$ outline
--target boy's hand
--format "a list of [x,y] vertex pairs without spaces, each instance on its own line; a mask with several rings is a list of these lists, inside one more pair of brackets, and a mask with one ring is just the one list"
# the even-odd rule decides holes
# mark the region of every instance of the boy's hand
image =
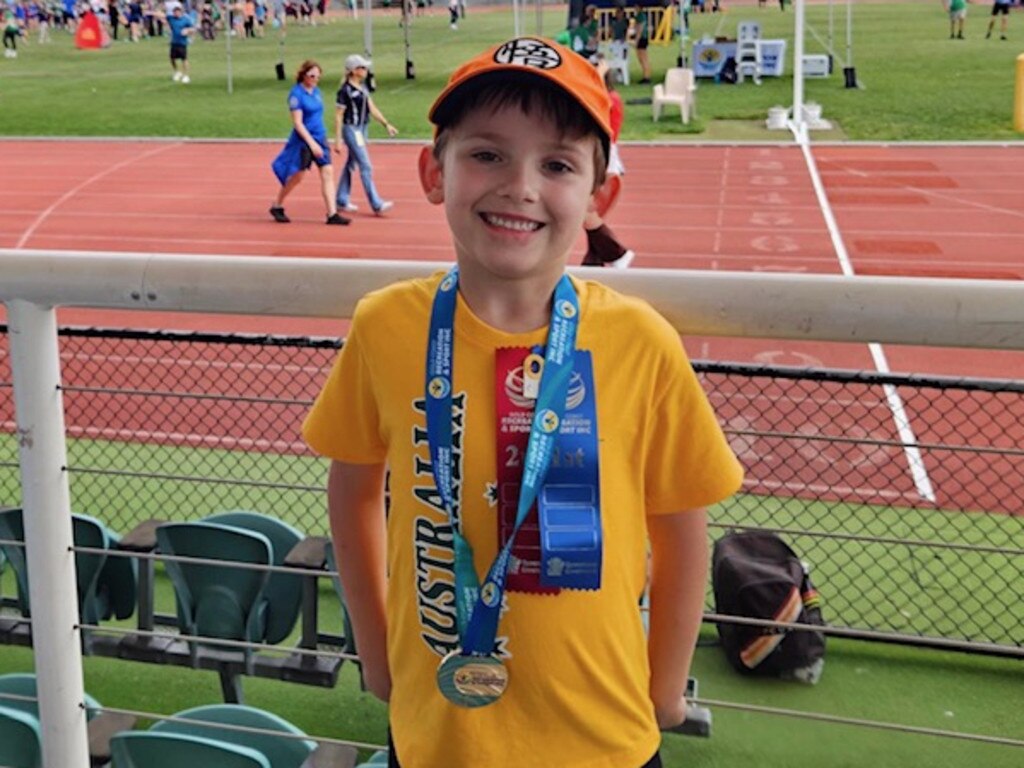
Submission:
[[680,698],[662,705],[655,701],[655,714],[659,730],[668,730],[676,727],[682,724],[686,718],[686,711],[687,703],[685,697]]

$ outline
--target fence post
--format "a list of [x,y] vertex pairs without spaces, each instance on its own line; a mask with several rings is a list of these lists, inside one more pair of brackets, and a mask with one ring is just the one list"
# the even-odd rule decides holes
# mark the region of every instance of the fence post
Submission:
[[1016,58],[1015,96],[1014,111],[1014,130],[1018,132],[1024,132],[1024,52]]
[[21,470],[23,511],[32,615],[32,632],[42,735],[43,765],[47,768],[88,768],[89,764],[83,677],[75,566],[69,490],[66,469],[65,427],[60,381],[60,367],[56,315],[55,309],[15,299],[7,304],[16,424]]

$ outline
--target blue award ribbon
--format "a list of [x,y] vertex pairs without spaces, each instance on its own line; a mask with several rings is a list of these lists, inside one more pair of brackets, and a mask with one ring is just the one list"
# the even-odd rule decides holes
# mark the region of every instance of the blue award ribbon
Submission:
[[455,308],[457,301],[458,267],[454,267],[442,280],[435,295],[431,316],[426,369],[426,423],[434,480],[450,520],[454,539],[457,623],[463,654],[491,655],[495,643],[508,565],[515,536],[536,499],[549,467],[564,411],[573,368],[579,309],[576,293],[568,277],[563,275],[555,289],[542,374],[526,453],[514,528],[492,564],[482,584],[478,580],[473,561],[472,547],[463,535],[452,489],[452,430],[451,426]]

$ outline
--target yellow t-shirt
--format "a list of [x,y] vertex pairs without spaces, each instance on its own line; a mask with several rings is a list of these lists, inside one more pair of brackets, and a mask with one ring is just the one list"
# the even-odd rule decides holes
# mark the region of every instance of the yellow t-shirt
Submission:
[[[713,504],[737,491],[743,474],[718,425],[674,329],[648,305],[592,282],[574,281],[582,310],[576,346],[592,352],[597,408],[603,550],[601,589],[545,595],[508,592],[497,635],[509,673],[509,688],[497,703],[476,709],[459,708],[442,697],[434,680],[441,657],[457,647],[450,525],[434,485],[425,428],[424,371],[431,305],[441,274],[401,283],[366,296],[358,305],[347,341],[302,430],[311,448],[340,462],[389,464],[391,504],[388,520],[388,655],[392,679],[390,720],[396,752],[404,768],[530,768],[628,768],[640,766],[654,755],[661,741],[648,692],[649,672],[645,637],[638,605],[646,579],[646,515],[671,513]],[[481,579],[497,554],[495,349],[544,344],[547,329],[525,334],[503,334],[476,318],[459,296],[455,322],[453,403],[465,416],[453,422],[457,485],[453,490]]]

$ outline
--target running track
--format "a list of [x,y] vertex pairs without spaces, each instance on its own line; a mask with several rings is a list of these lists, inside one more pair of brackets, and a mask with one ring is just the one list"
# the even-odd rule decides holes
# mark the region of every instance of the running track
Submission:
[[[348,228],[325,227],[318,183],[309,178],[289,199],[290,226],[272,223],[266,211],[276,186],[267,166],[279,144],[122,141],[0,141],[4,184],[0,192],[0,247],[348,258],[449,260],[452,252],[442,210],[424,201],[415,174],[416,144],[377,143],[373,152],[378,186],[397,206],[386,219],[360,213]],[[846,145],[815,147],[815,156],[854,271],[863,274],[1024,279],[1024,147]],[[637,254],[637,267],[838,273],[841,269],[800,150],[790,146],[643,146],[622,147],[627,172],[624,196],[608,221]],[[332,320],[61,310],[62,324],[338,335],[345,324]],[[686,343],[694,358],[788,365],[873,369],[866,346],[691,338]],[[1024,354],[887,347],[892,371],[1019,378],[1024,374]],[[869,464],[902,466],[894,478],[862,479],[851,497],[914,494],[904,455],[897,450],[874,450]],[[896,439],[885,401],[861,402],[876,426],[872,438]],[[908,415],[920,441],[942,441],[942,422],[922,412]],[[109,426],[120,434],[146,435],[147,426],[108,412]],[[217,420],[195,413],[190,437],[221,436]],[[740,416],[733,429],[758,429],[764,403]],[[845,459],[852,467],[864,463],[854,447],[835,457],[819,456],[826,466]],[[818,426],[848,433],[859,425],[831,423]],[[939,490],[938,503],[967,505]],[[764,460],[763,451],[751,445],[749,460]],[[967,495],[978,500],[979,485]]]
[[[397,204],[387,219],[357,213],[351,228],[325,228],[315,179],[306,180],[289,202],[292,225],[276,225],[265,213],[276,186],[268,167],[278,143],[234,143],[87,141],[1,141],[0,162],[5,178],[0,194],[0,247],[353,258],[447,260],[452,253],[442,211],[423,200],[415,175],[416,145],[376,143],[373,154],[379,188]],[[856,273],[1023,279],[1024,268],[1024,147],[847,145],[816,147],[815,156]],[[623,146],[627,172],[624,196],[608,221],[638,254],[637,267],[838,273],[840,269],[800,151],[788,146],[645,146]],[[871,368],[864,349],[830,345],[692,338],[687,344],[694,357],[777,363]],[[65,311],[60,320],[67,323],[281,332],[338,333],[337,321]],[[996,376],[1024,372],[1024,356],[1006,353],[959,353],[889,347],[892,370]]]

